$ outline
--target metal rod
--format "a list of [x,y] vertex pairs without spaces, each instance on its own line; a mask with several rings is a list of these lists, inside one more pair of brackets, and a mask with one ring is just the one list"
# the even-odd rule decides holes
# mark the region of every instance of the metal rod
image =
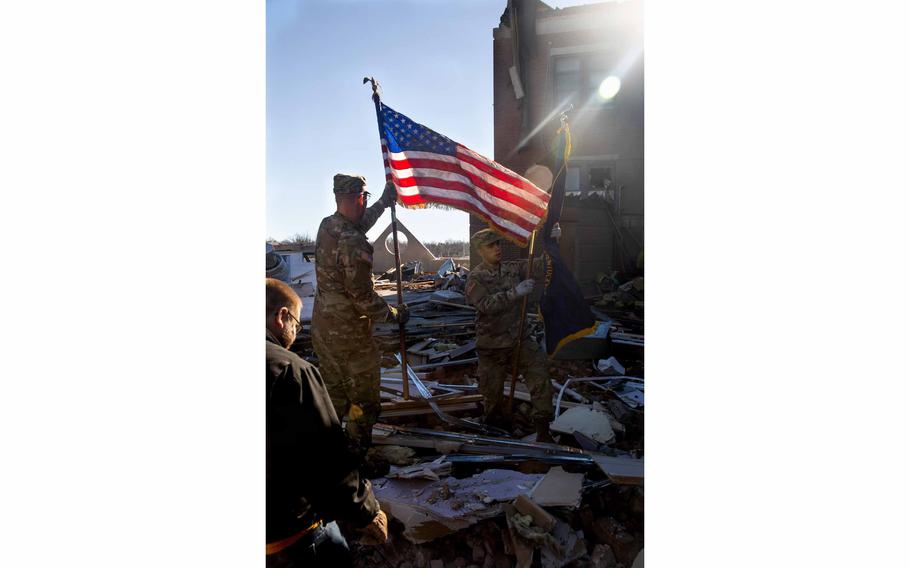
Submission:
[[[513,368],[512,380],[510,384],[507,410],[511,412],[513,405],[514,394],[519,370],[521,349],[523,338],[525,319],[528,297],[527,295],[523,297],[522,302],[517,345],[515,350]],[[532,232],[529,250],[528,267],[526,279],[531,277],[533,265],[533,257],[537,231]]]
[[564,464],[588,466],[594,465],[594,460],[590,456],[570,454],[548,454],[545,450],[541,450],[536,453],[524,453],[504,455],[449,454],[445,456],[445,462],[489,465],[493,464],[504,465],[520,465],[530,461],[538,461],[544,463],[556,465]]
[[[432,389],[441,390],[458,394],[463,394],[467,392],[477,392],[479,388],[477,384],[471,385],[466,385],[445,383],[445,384],[432,381],[423,383]],[[383,375],[381,378],[381,388],[391,389],[386,392],[393,392],[393,394],[397,394],[401,391],[394,390],[394,386],[401,383],[402,379],[396,376]]]
[[[390,205],[392,223],[392,227],[394,254],[396,269],[397,299],[399,308],[403,304],[402,277],[401,263],[400,259],[395,200]],[[380,138],[380,142],[383,138],[383,134],[381,118],[381,106],[378,81],[371,77],[363,79],[365,84],[368,80],[372,87],[372,97],[375,107]],[[405,376],[407,372],[407,354],[405,336],[405,324],[399,321],[400,357],[402,368],[402,375]],[[403,384],[402,396],[405,400],[409,400],[409,384],[406,380]],[[387,177],[387,181],[391,181],[391,177]]]

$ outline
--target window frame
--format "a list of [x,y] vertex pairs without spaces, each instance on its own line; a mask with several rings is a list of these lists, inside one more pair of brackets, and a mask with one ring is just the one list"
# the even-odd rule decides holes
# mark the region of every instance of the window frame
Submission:
[[[597,50],[589,52],[551,55],[552,83],[550,87],[554,107],[571,103],[578,109],[588,108],[603,109],[612,109],[616,107],[617,96],[607,100],[601,99],[597,94],[600,83],[610,74],[609,52]],[[563,103],[559,93],[567,90],[559,88],[559,78],[565,76],[577,73],[577,84],[568,103]],[[579,64],[579,71],[573,72],[559,71],[560,62],[577,60]],[[595,85],[591,85],[593,73],[604,74]],[[599,60],[604,61],[603,70],[593,63]]]

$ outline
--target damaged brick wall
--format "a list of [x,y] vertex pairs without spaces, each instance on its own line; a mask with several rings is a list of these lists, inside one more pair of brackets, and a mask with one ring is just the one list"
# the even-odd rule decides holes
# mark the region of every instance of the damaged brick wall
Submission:
[[[558,117],[550,115],[556,108],[553,66],[557,58],[578,56],[602,58],[606,70],[625,66],[624,57],[633,62],[622,76],[622,87],[613,104],[587,106],[578,104],[571,118],[575,150],[571,166],[580,168],[580,190],[592,189],[588,175],[593,167],[610,166],[614,195],[608,215],[607,204],[593,205],[589,200],[567,200],[563,216],[562,255],[583,281],[613,269],[628,273],[635,271],[635,261],[643,244],[644,187],[644,104],[643,57],[633,57],[643,49],[640,23],[641,1],[622,3],[597,4],[554,10],[542,5],[537,10],[537,36],[531,57],[520,62],[525,79],[523,99],[517,100],[508,69],[514,65],[512,31],[506,24],[493,29],[494,143],[494,160],[521,174],[534,164],[548,164],[548,149],[558,127]],[[503,252],[503,259],[525,258],[528,250],[506,243]],[[471,216],[470,233],[486,227],[482,219]],[[543,127],[519,149],[524,133],[539,125]],[[522,125],[522,105],[529,105],[529,125]],[[599,207],[602,214],[589,220],[586,211]],[[471,266],[479,262],[476,252],[471,252]]]

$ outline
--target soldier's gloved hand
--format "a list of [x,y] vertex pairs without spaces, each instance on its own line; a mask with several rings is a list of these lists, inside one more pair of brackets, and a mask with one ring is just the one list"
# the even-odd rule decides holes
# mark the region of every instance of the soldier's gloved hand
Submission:
[[386,207],[390,206],[396,201],[397,197],[397,192],[395,186],[391,180],[387,181],[383,192],[381,197],[381,201],[383,202]]
[[551,231],[551,232],[550,236],[555,239],[559,240],[561,236],[561,228],[559,224],[560,223],[555,223]]
[[532,279],[528,279],[519,283],[514,289],[515,296],[519,298],[529,295],[533,290],[536,282]]
[[395,307],[389,306],[389,319],[397,323],[406,323],[409,318],[409,315],[407,306],[403,304],[400,304]]
[[390,307],[390,311],[392,319],[396,322],[400,324],[404,324],[408,321],[409,317],[409,310],[407,304],[399,304],[395,307]]
[[386,542],[388,535],[388,524],[387,517],[381,509],[369,524],[361,530],[361,537],[359,542],[364,545],[380,545]]

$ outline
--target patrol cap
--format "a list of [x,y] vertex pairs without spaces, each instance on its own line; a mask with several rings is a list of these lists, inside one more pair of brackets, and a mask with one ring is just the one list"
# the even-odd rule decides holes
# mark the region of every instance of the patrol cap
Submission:
[[482,245],[488,245],[498,241],[503,238],[501,235],[490,229],[482,229],[470,237],[471,245],[476,248]]
[[339,173],[334,176],[333,183],[333,190],[336,195],[356,195],[364,192],[364,188],[366,184],[365,177],[361,176],[343,174]]

